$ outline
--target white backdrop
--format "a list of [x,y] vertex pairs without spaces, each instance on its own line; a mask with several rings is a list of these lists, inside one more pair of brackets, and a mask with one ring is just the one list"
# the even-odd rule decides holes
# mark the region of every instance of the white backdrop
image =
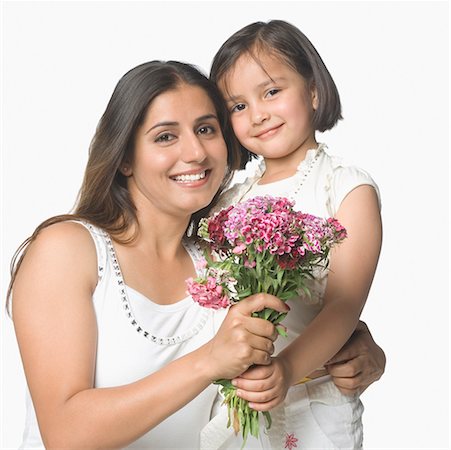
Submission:
[[[382,195],[385,236],[379,268],[364,314],[376,339],[386,351],[388,361],[385,377],[363,394],[366,449],[448,449],[449,396],[448,216],[449,86],[449,2],[262,2],[108,2],[3,2],[2,239],[2,300],[7,287],[9,262],[16,247],[45,218],[71,209],[80,185],[90,139],[117,81],[129,68],[152,59],[174,59],[195,63],[207,72],[214,52],[231,33],[256,20],[285,19],[299,27],[314,43],[334,77],[341,94],[345,120],[319,140],[327,142],[330,150],[367,169],[379,184]],[[2,313],[1,449],[18,448],[24,417],[24,379],[11,321]]]

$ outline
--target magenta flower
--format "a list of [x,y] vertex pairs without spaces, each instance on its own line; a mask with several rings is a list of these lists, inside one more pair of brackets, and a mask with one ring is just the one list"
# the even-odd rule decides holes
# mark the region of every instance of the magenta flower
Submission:
[[[203,306],[215,309],[224,308],[253,294],[263,292],[273,294],[285,301],[296,296],[309,294],[307,282],[320,270],[325,270],[328,265],[328,255],[331,248],[342,241],[346,236],[346,229],[334,218],[327,219],[293,210],[294,203],[286,198],[265,196],[253,198],[229,208],[222,210],[212,217],[201,221],[198,235],[208,243],[210,247],[206,255],[207,265],[204,276],[188,280],[188,291],[196,302]],[[259,430],[259,418],[244,400],[237,401],[235,388],[228,379],[216,382],[222,385],[221,391],[228,407],[230,422],[234,424],[235,432],[241,430],[245,444],[248,433],[258,438]],[[256,313],[262,318],[269,320],[275,325],[279,333],[286,336],[286,329],[280,324],[286,315],[269,309]],[[294,434],[287,434],[285,448],[292,450],[298,441]],[[271,421],[269,411],[264,413],[269,428]]]

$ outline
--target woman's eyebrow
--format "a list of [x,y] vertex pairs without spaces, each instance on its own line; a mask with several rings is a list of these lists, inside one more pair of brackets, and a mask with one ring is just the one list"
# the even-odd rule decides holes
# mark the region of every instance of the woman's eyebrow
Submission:
[[149,133],[152,130],[158,127],[169,126],[174,126],[178,125],[178,122],[170,121],[161,121],[163,122],[159,122],[154,125],[145,132],[145,135]]
[[196,119],[196,123],[198,123],[209,119],[213,119],[218,120],[217,116],[216,115],[211,113],[212,114],[206,114],[201,116]]
[[[179,124],[179,122],[173,121],[163,121],[155,124],[145,132],[145,136],[147,134],[154,129],[159,127],[174,126],[180,125]],[[218,120],[217,116],[214,114],[206,114],[196,118],[195,122],[198,123],[209,119],[213,119]]]

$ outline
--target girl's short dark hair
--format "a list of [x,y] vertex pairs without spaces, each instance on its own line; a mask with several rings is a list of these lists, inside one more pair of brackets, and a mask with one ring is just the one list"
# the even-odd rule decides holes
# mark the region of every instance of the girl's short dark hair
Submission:
[[316,87],[318,98],[318,106],[313,115],[313,123],[314,129],[322,132],[333,128],[338,120],[342,119],[340,97],[334,81],[316,49],[307,37],[297,28],[289,23],[279,20],[272,20],[267,23],[261,22],[252,23],[233,34],[221,47],[214,57],[209,78],[217,84],[234,65],[243,54],[249,54],[254,60],[258,61],[258,53],[262,51],[269,52],[282,59],[305,79],[309,85]]

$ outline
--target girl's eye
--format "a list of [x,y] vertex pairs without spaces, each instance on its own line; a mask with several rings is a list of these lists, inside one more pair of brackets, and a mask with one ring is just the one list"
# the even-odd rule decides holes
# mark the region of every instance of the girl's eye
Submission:
[[267,93],[266,96],[271,97],[275,95],[279,92],[280,92],[280,89],[274,88],[270,89]]
[[198,128],[197,133],[202,135],[206,135],[211,134],[215,132],[215,128],[213,126],[209,125],[204,125],[206,126],[200,126],[202,127]]
[[175,136],[169,133],[162,133],[164,134],[160,134],[155,140],[155,142],[164,143],[172,141],[174,138],[175,140]]
[[234,106],[233,106],[231,110],[232,114],[234,112],[239,112],[245,109],[246,106],[243,104],[238,104]]

